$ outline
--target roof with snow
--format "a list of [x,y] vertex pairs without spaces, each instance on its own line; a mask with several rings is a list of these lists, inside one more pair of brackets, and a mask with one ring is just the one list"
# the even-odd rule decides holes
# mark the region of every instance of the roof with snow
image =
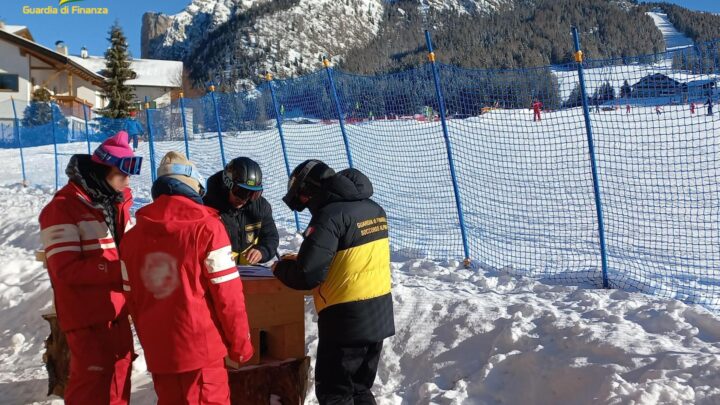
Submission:
[[[146,59],[132,59],[130,68],[137,74],[136,78],[127,81],[126,84],[132,86],[163,87],[176,88],[180,88],[182,85],[183,63],[179,61],[174,61]],[[80,56],[72,55],[68,57],[78,64],[93,72],[100,74],[105,68],[105,57],[90,56],[83,58]]]
[[27,27],[26,26],[16,25],[2,25],[4,26],[0,27],[2,29],[9,32],[14,34],[20,31],[27,29]]

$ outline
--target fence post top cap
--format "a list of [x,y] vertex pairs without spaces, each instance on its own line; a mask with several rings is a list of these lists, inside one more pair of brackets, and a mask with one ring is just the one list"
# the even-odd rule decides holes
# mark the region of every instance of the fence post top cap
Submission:
[[324,67],[327,68],[331,67],[330,66],[330,62],[328,58],[327,57],[323,57],[323,62],[322,62]]
[[268,81],[272,81],[273,77],[271,73],[269,72],[268,71],[265,75],[265,79]]
[[214,92],[215,90],[215,86],[211,84],[208,88],[208,89],[210,92]]

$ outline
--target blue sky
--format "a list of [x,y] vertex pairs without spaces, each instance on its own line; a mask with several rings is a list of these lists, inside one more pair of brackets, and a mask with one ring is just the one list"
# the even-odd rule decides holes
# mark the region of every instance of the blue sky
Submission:
[[[78,54],[81,47],[86,46],[92,55],[102,55],[107,46],[107,31],[115,20],[119,21],[127,36],[133,56],[140,57],[140,35],[142,14],[147,11],[152,11],[175,14],[189,4],[191,0],[81,0],[68,4],[86,7],[106,7],[109,11],[109,15],[23,15],[23,6],[37,7],[58,6],[60,0],[0,0],[3,5],[0,11],[0,18],[7,24],[28,26],[37,42],[52,48],[56,40],[64,40],[72,54]],[[720,0],[675,0],[670,2],[692,9],[720,13]]]
[[[689,9],[695,10],[712,12],[716,13],[720,13],[720,1],[716,0],[666,0],[662,2],[675,4]],[[644,2],[649,2],[647,1],[641,1]]]
[[128,38],[130,50],[134,57],[140,57],[140,37],[142,16],[145,11],[153,11],[174,14],[181,11],[191,0],[82,0],[66,4],[67,6],[96,7],[106,7],[109,11],[108,15],[24,15],[22,6],[39,7],[52,6],[58,8],[59,0],[1,0],[0,17],[6,24],[28,26],[36,41],[45,46],[52,48],[57,40],[64,40],[69,49],[71,54],[79,54],[81,46],[86,46],[91,55],[103,55],[108,45],[107,32],[116,19],[119,22]]

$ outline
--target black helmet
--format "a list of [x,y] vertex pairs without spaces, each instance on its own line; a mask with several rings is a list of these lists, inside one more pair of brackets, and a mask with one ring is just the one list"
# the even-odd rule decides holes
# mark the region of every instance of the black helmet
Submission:
[[301,194],[309,197],[313,197],[321,191],[322,180],[326,179],[335,175],[335,171],[322,161],[316,160],[307,160],[295,168],[290,177],[288,182],[287,193],[282,199],[291,210],[301,212],[307,207],[307,201],[303,202],[299,199]]
[[249,158],[245,157],[239,157],[230,161],[225,167],[223,173],[223,181],[232,194],[241,199],[255,199],[259,198],[263,190],[262,179],[262,172],[260,166],[256,162]]

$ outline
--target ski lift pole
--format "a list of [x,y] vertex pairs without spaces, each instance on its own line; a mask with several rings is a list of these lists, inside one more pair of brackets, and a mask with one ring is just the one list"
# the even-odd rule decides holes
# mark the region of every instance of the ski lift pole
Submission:
[[337,114],[346,152],[349,167],[353,169],[353,162],[348,139],[344,123],[343,112],[340,104],[339,99],[333,77],[332,73],[332,69],[329,61],[326,57],[323,57],[323,65],[326,69],[336,109]]
[[184,101],[184,93],[180,91],[179,96],[179,101],[181,112],[181,116],[183,128],[185,148],[186,152],[186,157],[190,160],[190,153],[189,149],[188,136],[186,120]]
[[89,129],[87,113],[87,107],[83,102],[83,110],[84,116],[85,130],[87,145],[88,154],[92,154],[91,149],[89,134]]
[[215,84],[210,84],[209,89],[213,105],[216,121],[218,136],[220,150],[221,154],[221,158],[223,167],[225,167],[226,163],[222,134],[221,124],[219,112],[216,98],[215,93]]
[[[265,77],[268,83],[268,86],[270,90],[271,98],[275,114],[277,128],[279,133],[280,140],[283,153],[284,161],[288,178],[290,178],[291,172],[289,164],[283,130],[282,127],[282,121],[280,115],[276,97],[272,82],[273,78],[271,74],[267,73]],[[293,211],[296,227],[297,232],[300,232],[299,217],[297,211]]]
[[428,57],[432,70],[436,95],[438,100],[440,117],[446,148],[452,181],[454,194],[460,227],[464,253],[464,263],[465,267],[469,267],[471,263],[462,203],[454,162],[452,148],[452,144],[450,140],[446,119],[445,105],[443,95],[441,90],[439,72],[435,60],[435,55],[433,49],[429,31],[425,29],[425,37],[428,50]]
[[14,117],[14,129],[16,137],[17,138],[20,151],[21,164],[22,178],[23,178],[22,182],[23,186],[27,186],[26,172],[25,169],[24,155],[21,137],[21,131],[19,126],[19,122],[16,109],[14,98],[11,98],[12,105]]
[[583,56],[580,46],[579,37],[577,27],[572,26],[572,30],[575,52],[575,60],[578,66],[578,72],[586,130],[592,174],[595,202],[598,224],[602,272],[603,284],[603,288],[609,288],[608,273],[608,265],[602,204],[601,197],[601,193],[595,153],[592,126],[589,110],[587,94],[584,77]]

